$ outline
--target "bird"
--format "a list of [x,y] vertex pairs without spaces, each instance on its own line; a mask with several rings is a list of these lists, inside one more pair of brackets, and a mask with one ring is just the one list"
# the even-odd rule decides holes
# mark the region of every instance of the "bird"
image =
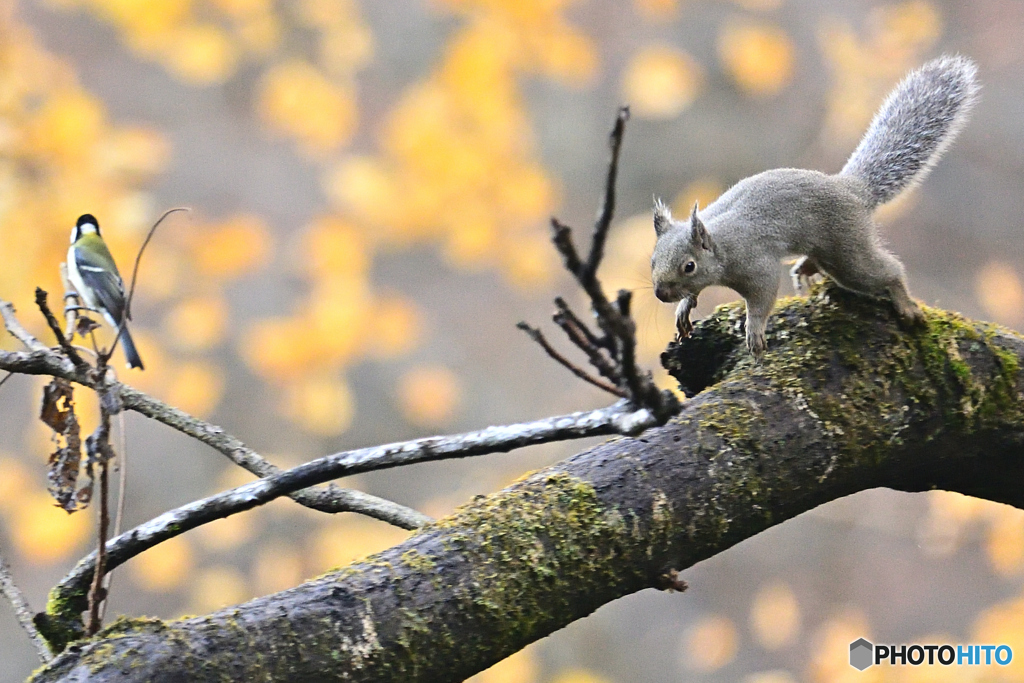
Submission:
[[119,273],[115,262],[100,233],[99,223],[93,215],[86,213],[78,218],[71,234],[71,245],[68,252],[67,261],[69,279],[88,307],[100,313],[115,330],[120,329],[120,337],[129,368],[145,369],[127,326],[127,320],[131,319],[130,311],[126,311],[126,303],[124,283]]

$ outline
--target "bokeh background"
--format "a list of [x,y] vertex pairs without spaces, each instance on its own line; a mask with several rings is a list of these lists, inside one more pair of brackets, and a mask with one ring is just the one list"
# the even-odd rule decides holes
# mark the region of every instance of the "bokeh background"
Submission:
[[[43,333],[30,299],[35,285],[60,293],[58,270],[75,217],[92,211],[125,272],[152,221],[169,206],[192,206],[162,226],[142,263],[133,327],[147,370],[121,372],[122,379],[226,428],[282,466],[336,450],[601,406],[608,398],[559,369],[513,327],[519,319],[544,323],[556,292],[579,300],[546,239],[549,214],[586,229],[594,216],[606,157],[606,137],[618,103],[633,106],[622,158],[619,213],[603,275],[607,288],[634,288],[644,362],[651,367],[672,333],[671,307],[655,302],[647,278],[652,194],[685,208],[698,198],[703,205],[743,176],[777,165],[838,170],[886,92],[909,68],[945,51],[976,58],[985,88],[973,121],[925,185],[882,210],[885,237],[908,266],[913,292],[924,301],[1020,329],[1024,321],[1024,3],[1017,0],[390,0],[3,0],[0,22],[0,298],[15,301],[24,323]],[[952,681],[1024,681],[1024,511],[946,493],[907,495],[878,489],[824,506],[683,573],[692,588],[682,595],[648,591],[617,601],[478,676],[477,683]],[[405,532],[351,514],[330,518],[280,500],[163,544],[116,571],[109,614],[197,614],[285,588],[405,538]],[[36,416],[43,381],[15,376],[0,389],[0,550],[38,610],[49,587],[93,544],[94,510],[64,514],[44,491],[50,435]],[[175,506],[250,478],[218,453],[129,413],[127,523],[134,525]],[[437,515],[586,446],[570,443],[462,461],[415,466],[343,482]],[[1004,642],[1017,654],[1011,668],[874,668],[861,674],[847,666],[847,644],[861,635],[878,642]],[[38,663],[6,604],[0,602],[0,681],[21,681]],[[735,296],[723,289],[702,296],[700,313]],[[85,430],[95,424],[95,401],[79,394]]]

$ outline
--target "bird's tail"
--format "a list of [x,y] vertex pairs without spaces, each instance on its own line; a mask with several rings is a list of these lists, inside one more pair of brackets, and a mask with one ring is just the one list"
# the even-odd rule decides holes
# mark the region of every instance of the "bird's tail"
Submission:
[[873,202],[872,207],[886,203],[907,188],[921,182],[948,147],[965,124],[976,100],[979,87],[976,77],[976,66],[971,60],[958,56],[946,56],[931,61],[909,74],[891,93],[873,120],[866,134],[840,173],[858,178],[868,186]]
[[143,364],[127,326],[123,326],[120,335],[122,345],[127,361],[128,367],[133,368],[144,369]]

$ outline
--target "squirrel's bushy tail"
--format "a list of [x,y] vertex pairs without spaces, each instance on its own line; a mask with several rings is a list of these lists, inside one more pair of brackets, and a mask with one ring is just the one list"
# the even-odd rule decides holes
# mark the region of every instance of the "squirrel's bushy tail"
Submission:
[[958,56],[946,56],[931,61],[909,74],[891,93],[873,120],[866,134],[840,173],[864,180],[870,190],[875,207],[892,199],[903,190],[920,182],[949,146],[965,123],[976,100],[979,87],[976,78],[976,66],[969,59]]

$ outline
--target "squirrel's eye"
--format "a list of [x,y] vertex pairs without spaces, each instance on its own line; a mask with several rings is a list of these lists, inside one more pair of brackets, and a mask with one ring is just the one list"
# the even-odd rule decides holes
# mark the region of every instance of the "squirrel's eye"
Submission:
[[696,265],[694,261],[688,261],[684,267],[684,273],[690,273],[694,272]]

